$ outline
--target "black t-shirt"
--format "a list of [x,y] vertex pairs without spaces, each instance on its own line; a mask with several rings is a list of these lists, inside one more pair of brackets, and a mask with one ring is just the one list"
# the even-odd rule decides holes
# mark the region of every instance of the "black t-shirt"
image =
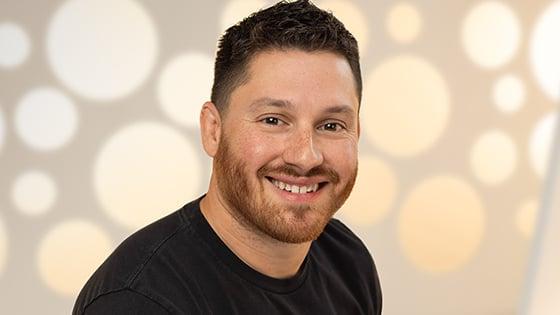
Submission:
[[90,278],[80,293],[74,306],[73,314],[267,314],[381,314],[381,294],[379,282],[373,260],[364,245],[349,229],[336,219],[331,220],[319,238],[312,243],[310,250],[297,274],[289,279],[276,279],[257,272],[240,260],[217,236],[200,211],[199,198],[173,213],[133,234],[117,248]]

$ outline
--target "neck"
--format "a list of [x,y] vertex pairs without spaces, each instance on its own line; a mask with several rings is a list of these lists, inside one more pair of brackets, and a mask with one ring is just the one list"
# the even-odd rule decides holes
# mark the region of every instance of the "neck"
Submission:
[[202,213],[214,231],[233,253],[253,269],[268,276],[279,279],[288,278],[296,274],[304,260],[310,248],[311,242],[307,242],[299,244],[284,243],[256,231],[254,227],[247,226],[238,220],[233,216],[231,211],[221,197],[217,189],[213,189],[212,185],[207,194],[201,201],[200,206]]

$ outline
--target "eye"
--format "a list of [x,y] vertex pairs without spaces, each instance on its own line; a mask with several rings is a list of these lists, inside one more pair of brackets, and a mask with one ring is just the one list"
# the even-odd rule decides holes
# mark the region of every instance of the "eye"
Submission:
[[261,119],[261,123],[262,122],[268,125],[275,126],[279,125],[283,123],[283,121],[276,117],[270,116],[268,117],[264,117],[266,118]]
[[335,122],[327,122],[319,127],[319,129],[332,132],[336,132],[345,129],[343,125],[339,123]]

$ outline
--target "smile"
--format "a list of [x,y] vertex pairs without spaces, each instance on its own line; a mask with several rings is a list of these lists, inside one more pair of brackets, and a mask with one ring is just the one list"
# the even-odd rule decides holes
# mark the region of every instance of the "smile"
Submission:
[[322,188],[326,183],[326,182],[317,183],[304,185],[299,185],[286,183],[271,177],[266,177],[274,186],[281,190],[294,194],[308,194],[316,192]]

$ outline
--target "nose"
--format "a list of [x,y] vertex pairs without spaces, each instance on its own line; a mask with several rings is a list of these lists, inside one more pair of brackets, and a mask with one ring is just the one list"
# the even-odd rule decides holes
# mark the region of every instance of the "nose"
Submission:
[[285,163],[297,168],[304,174],[323,163],[323,155],[320,149],[315,142],[311,131],[301,132],[301,131],[297,134],[293,134],[290,138],[286,140],[285,149],[283,153],[283,159]]

